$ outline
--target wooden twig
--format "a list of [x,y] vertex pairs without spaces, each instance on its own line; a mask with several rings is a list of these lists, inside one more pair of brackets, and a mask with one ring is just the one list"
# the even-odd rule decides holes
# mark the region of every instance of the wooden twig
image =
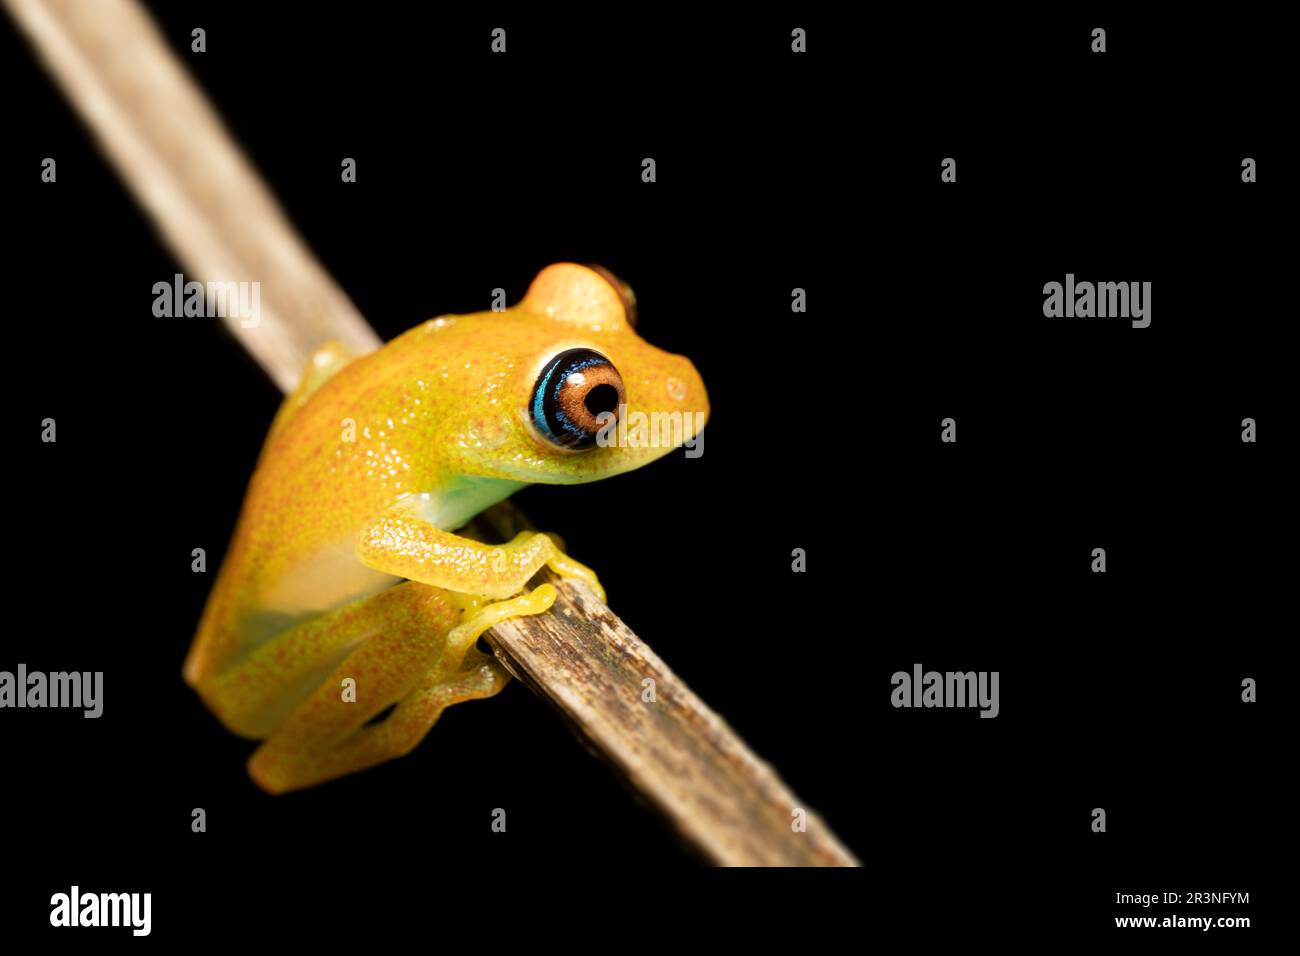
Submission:
[[236,315],[222,318],[282,390],[291,392],[315,347],[332,337],[361,354],[381,345],[377,335],[305,246],[251,165],[226,132],[219,118],[135,0],[3,0],[170,248],[192,278],[204,282],[260,282],[261,296],[259,324],[247,329]]
[[[504,621],[486,635],[508,670],[554,704],[578,731],[678,828],[679,832],[712,861],[730,865],[857,866],[826,824],[792,795],[770,765],[757,758],[721,717],[704,704],[632,630],[606,607],[585,584],[544,571],[536,578],[554,583],[560,594],[550,614]],[[503,541],[533,526],[510,502],[490,508],[483,519]],[[802,811],[806,832],[795,832],[796,811]]]
[[[362,352],[379,346],[378,337],[307,249],[213,111],[135,0],[3,0],[189,275],[200,281],[259,281],[262,288],[260,323],[252,329],[228,319],[229,327],[282,389],[291,390],[315,347],[333,337]],[[505,667],[557,707],[596,749],[711,862],[730,865],[858,865],[825,824],[795,798],[767,765],[583,584],[543,573],[561,592],[550,614],[512,620],[494,628],[489,637]],[[526,521],[515,508],[500,505],[483,518],[507,537]]]

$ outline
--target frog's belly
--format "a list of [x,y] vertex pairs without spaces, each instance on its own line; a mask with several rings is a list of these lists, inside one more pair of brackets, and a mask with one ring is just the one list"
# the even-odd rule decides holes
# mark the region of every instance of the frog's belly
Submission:
[[[309,618],[377,593],[399,582],[403,578],[371,569],[356,559],[356,533],[352,532],[306,555],[295,558],[291,569],[275,580],[261,583],[251,611],[244,615],[241,625],[247,647],[254,647]],[[440,491],[405,495],[395,503],[436,527],[447,530],[459,527],[485,508],[502,500],[521,487],[522,483],[498,479],[461,477]]]
[[262,613],[288,621],[299,620],[340,607],[355,600],[375,594],[403,579],[367,567],[356,559],[356,535],[350,535],[297,560],[293,569],[262,589],[258,603]]

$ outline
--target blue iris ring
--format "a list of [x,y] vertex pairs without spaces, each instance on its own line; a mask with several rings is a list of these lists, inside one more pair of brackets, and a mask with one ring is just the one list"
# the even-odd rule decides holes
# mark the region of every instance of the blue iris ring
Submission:
[[573,401],[565,401],[565,389],[575,387],[569,382],[570,376],[596,367],[607,368],[617,377],[617,372],[606,357],[591,349],[577,348],[560,352],[544,366],[535,384],[530,404],[530,414],[535,427],[549,441],[562,447],[573,449],[589,448],[596,444],[599,427],[593,414],[572,415]]

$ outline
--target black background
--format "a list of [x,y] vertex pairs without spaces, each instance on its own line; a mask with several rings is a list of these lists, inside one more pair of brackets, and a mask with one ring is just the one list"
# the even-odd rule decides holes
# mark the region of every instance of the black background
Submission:
[[[1114,928],[1115,892],[1249,891],[1248,907],[1175,908],[1184,915],[1251,915],[1252,930],[1217,930],[1239,946],[1262,935],[1277,842],[1283,633],[1282,450],[1293,436],[1280,404],[1292,358],[1282,250],[1280,32],[1263,21],[1134,23],[1112,15],[843,20],[828,13],[660,14],[458,15],[376,5],[334,14],[213,3],[151,4],[161,26],[328,269],[385,339],[433,315],[483,310],[498,285],[516,302],[541,266],[563,260],[604,263],[636,288],[643,336],[696,362],[713,401],[702,459],[669,458],[606,483],[522,491],[518,503],[600,573],[615,610],[818,811],[866,866],[856,874],[740,878],[745,900],[768,894],[780,904],[745,916],[799,926],[833,911],[860,921],[862,932],[1147,936]],[[155,937],[224,932],[257,915],[288,934],[407,918],[433,886],[465,906],[593,897],[704,914],[733,881],[706,872],[526,688],[449,711],[412,756],[304,793],[268,799],[243,774],[250,745],[225,733],[178,676],[212,577],[190,572],[190,549],[204,546],[214,572],[279,393],[214,320],[153,318],[151,286],[178,269],[17,34],[0,30],[7,118],[3,168],[12,409],[10,599],[0,669],[105,671],[105,714],[4,710],[5,826],[14,883],[0,908],[7,932],[48,928],[49,895],[69,888],[152,891]],[[1001,715],[891,708],[889,675],[919,662],[931,669],[1001,671]],[[1152,325],[1043,318],[1041,286],[1070,272],[1083,281],[1152,281]],[[809,29],[809,54],[788,52],[794,25]],[[489,54],[489,31],[508,28],[508,55]],[[58,444],[35,439],[42,418],[58,420]],[[358,159],[358,183],[340,183],[341,157]],[[1260,703],[1240,702],[1244,676],[1260,681]],[[1088,51],[1095,25],[1108,27],[1108,53]],[[1260,183],[1240,182],[1242,157],[1258,160]],[[43,157],[58,159],[58,184],[39,182]],[[943,157],[958,159],[958,183],[939,183]],[[808,314],[790,314],[794,286],[808,289]],[[945,416],[958,419],[958,444],[937,439]],[[1259,443],[1240,442],[1241,418],[1258,420]],[[208,53],[188,51],[193,26],[207,29]],[[790,573],[793,547],[808,549],[808,573]],[[508,834],[490,832],[492,808],[507,808]],[[1107,574],[1090,573],[1092,548],[1107,548]],[[658,183],[640,182],[642,157],[657,159]],[[190,832],[192,808],[207,810],[208,833]],[[1108,833],[1089,831],[1096,806],[1108,810]]]

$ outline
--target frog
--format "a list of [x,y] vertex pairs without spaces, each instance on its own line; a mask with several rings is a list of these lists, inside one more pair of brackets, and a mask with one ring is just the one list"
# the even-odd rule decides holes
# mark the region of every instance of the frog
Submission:
[[[703,380],[689,359],[654,347],[637,334],[636,298],[629,286],[602,267],[560,262],[540,270],[516,306],[430,319],[363,355],[330,341],[316,349],[299,383],[274,415],[247,487],[239,517],[183,665],[183,678],[227,730],[259,744],[246,763],[252,782],[271,795],[304,789],[408,755],[451,705],[498,695],[512,676],[479,637],[500,621],[548,612],[558,595],[553,583],[528,584],[543,567],[586,584],[603,603],[606,594],[592,569],[567,555],[558,535],[528,530],[496,545],[465,528],[471,519],[531,484],[580,484],[636,469],[700,437],[710,409]],[[630,415],[681,415],[682,427],[669,441],[612,440]]]

